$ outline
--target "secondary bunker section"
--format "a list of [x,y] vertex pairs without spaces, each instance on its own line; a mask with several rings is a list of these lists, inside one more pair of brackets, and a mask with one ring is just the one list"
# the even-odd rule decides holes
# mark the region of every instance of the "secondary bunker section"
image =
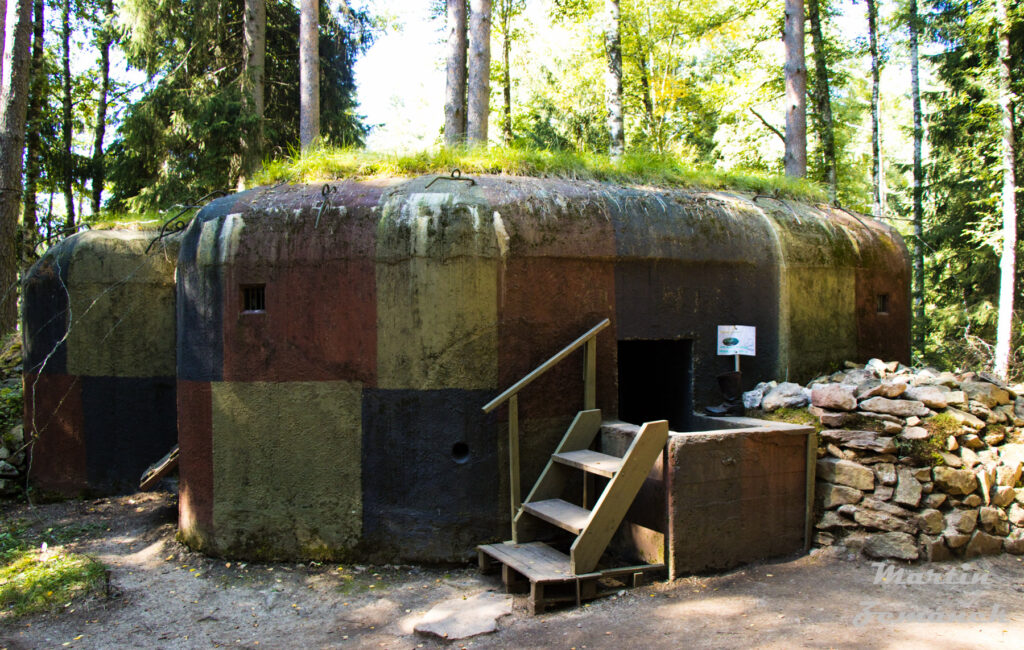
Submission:
[[[194,547],[225,557],[276,559],[357,557],[369,561],[460,561],[478,544],[508,537],[507,425],[503,410],[485,417],[480,407],[601,319],[613,321],[598,340],[597,401],[606,419],[669,419],[681,431],[704,427],[692,410],[721,400],[714,379],[734,362],[716,354],[716,324],[755,325],[758,355],[742,360],[746,382],[775,378],[800,380],[847,359],[909,357],[909,271],[905,247],[896,232],[867,218],[761,197],[525,178],[479,177],[471,182],[425,177],[311,186],[268,187],[218,199],[202,210],[183,235],[177,286],[177,385],[181,536]],[[522,486],[532,485],[583,400],[580,352],[524,390],[519,403]],[[787,503],[777,547],[791,550],[805,494],[796,492],[796,442],[784,460],[757,452],[761,423],[735,436],[744,489],[720,494],[744,511],[776,462],[792,468],[776,496]],[[697,453],[701,434],[673,434],[666,457],[676,464],[721,462]],[[678,517],[684,500],[709,498],[729,482],[708,469],[708,494],[675,485],[665,517]],[[662,554],[696,553],[666,525],[654,530],[669,537]],[[888,311],[875,309],[884,293]]]
[[146,231],[106,230],[78,233],[53,246],[26,273],[23,282],[24,427],[31,457],[29,482],[42,492],[70,496],[137,492],[142,473],[177,443],[177,414],[175,394],[175,274],[179,240],[172,236],[153,242],[158,233]]

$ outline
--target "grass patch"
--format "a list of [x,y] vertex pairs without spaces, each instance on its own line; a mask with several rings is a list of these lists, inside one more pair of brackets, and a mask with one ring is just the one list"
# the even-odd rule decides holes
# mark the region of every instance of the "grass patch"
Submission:
[[741,170],[729,171],[698,169],[673,156],[642,152],[628,153],[616,162],[601,154],[500,147],[486,149],[450,149],[405,153],[386,153],[347,148],[314,148],[285,159],[268,161],[254,179],[256,184],[320,182],[342,178],[398,177],[428,174],[447,174],[456,167],[466,174],[495,174],[578,180],[606,181],[615,183],[710,189],[726,189],[777,195],[816,203],[825,200],[822,189],[805,180]]
[[65,551],[60,543],[84,533],[78,526],[73,529],[49,529],[41,534],[31,534],[22,521],[5,520],[0,531],[0,621],[8,621],[27,615],[56,609],[84,596],[100,592],[105,584],[107,571],[102,564],[86,556]]
[[823,428],[819,420],[814,416],[805,408],[795,408],[785,407],[769,412],[761,410],[748,410],[747,417],[765,420],[783,422],[797,425],[814,427],[816,433],[820,433]]

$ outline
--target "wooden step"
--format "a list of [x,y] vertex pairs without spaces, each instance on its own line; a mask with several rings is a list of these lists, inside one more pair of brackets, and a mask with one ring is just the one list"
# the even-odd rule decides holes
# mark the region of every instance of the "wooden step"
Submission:
[[541,501],[523,504],[522,510],[578,536],[586,526],[591,516],[591,511],[575,505],[560,499],[549,499]]
[[542,542],[535,542],[520,544],[506,542],[499,544],[484,545],[477,547],[479,551],[512,568],[533,582],[570,579],[574,576],[570,571],[570,557]]
[[554,460],[558,463],[580,469],[592,474],[612,478],[621,466],[624,459],[590,450],[579,450],[553,454]]

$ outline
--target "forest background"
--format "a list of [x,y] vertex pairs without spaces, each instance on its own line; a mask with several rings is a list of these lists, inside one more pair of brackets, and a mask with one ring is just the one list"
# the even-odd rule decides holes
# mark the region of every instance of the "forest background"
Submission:
[[[435,0],[418,13],[405,3],[333,0],[319,2],[320,137],[318,146],[299,154],[299,3],[288,0],[266,0],[263,119],[247,99],[245,0],[0,0],[5,17],[4,93],[8,84],[19,7],[31,4],[30,61],[18,230],[0,236],[24,269],[49,245],[82,228],[126,220],[159,222],[189,204],[269,178],[259,169],[326,153],[331,147],[437,151],[445,141],[442,97],[448,30],[445,1]],[[1004,18],[997,0],[806,0],[807,176],[823,202],[833,201],[845,209],[868,213],[897,227],[922,263],[915,267],[914,361],[950,367],[992,367],[1004,242],[1000,194],[1004,183],[1002,106],[1007,105],[1016,134],[1024,121],[1019,101],[1024,80],[1024,7],[1010,2]],[[779,176],[784,171],[784,0],[618,0],[625,154],[687,168]],[[491,0],[489,143],[496,156],[525,151],[584,157],[607,154],[611,146],[605,86],[607,71],[607,0]],[[407,37],[405,59],[377,60],[358,89],[354,70],[361,55],[374,59],[373,42],[425,34],[441,47],[415,48]],[[914,116],[921,121],[921,229],[915,233]],[[1013,319],[1010,372],[1019,378],[1024,366],[1024,334],[1017,316]],[[911,70],[915,59],[920,65],[921,106],[915,111]],[[1009,94],[1000,90],[1000,61],[1009,69]],[[1008,35],[1009,55],[999,57],[999,35]],[[358,100],[361,93],[374,98],[365,113]],[[1018,146],[1011,150],[1017,169],[1023,156]],[[1016,305],[1023,305],[1021,282],[1016,282]],[[3,301],[9,306],[17,288],[12,285]]]

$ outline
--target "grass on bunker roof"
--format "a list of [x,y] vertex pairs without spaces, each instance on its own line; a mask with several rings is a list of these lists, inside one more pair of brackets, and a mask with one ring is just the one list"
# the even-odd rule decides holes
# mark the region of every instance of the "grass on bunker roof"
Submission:
[[616,161],[600,154],[503,147],[468,149],[462,148],[400,153],[372,152],[358,149],[319,147],[286,158],[266,162],[254,180],[256,185],[280,183],[312,183],[344,178],[361,178],[434,174],[447,174],[456,167],[466,174],[492,174],[609,182],[622,184],[738,191],[772,194],[809,202],[825,201],[822,189],[807,180],[743,170],[726,171],[695,168],[674,156],[632,151]]

